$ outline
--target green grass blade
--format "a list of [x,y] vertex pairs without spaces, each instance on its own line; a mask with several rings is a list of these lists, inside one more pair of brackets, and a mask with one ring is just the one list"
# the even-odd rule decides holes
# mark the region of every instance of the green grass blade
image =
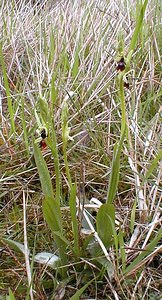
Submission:
[[67,154],[67,147],[68,141],[70,137],[69,135],[70,129],[68,126],[68,105],[66,100],[64,100],[61,116],[61,123],[62,131],[63,149],[63,154],[65,166],[66,172],[67,177],[70,188],[71,188],[72,184],[72,182],[69,168]]
[[74,294],[69,300],[79,300],[81,296],[86,289],[95,279],[94,277],[93,279],[88,282]]
[[78,226],[78,222],[76,212],[77,214],[76,203],[76,184],[73,184],[71,187],[70,198],[69,200],[70,210],[72,221],[72,226],[74,241],[74,252],[77,257],[78,257],[80,252],[79,249],[79,239]]
[[132,208],[131,213],[130,228],[132,234],[133,232],[135,223],[135,219],[136,209],[137,201],[134,201],[133,207]]
[[51,150],[53,156],[54,162],[54,166],[56,178],[56,200],[60,206],[61,196],[61,192],[60,194],[61,186],[61,178],[60,167],[58,151],[57,140],[54,125],[52,120],[51,122],[51,137],[50,142],[48,138],[47,140],[47,144]]
[[120,226],[119,230],[119,234],[118,236],[119,242],[119,246],[121,254],[122,264],[122,270],[125,270],[126,264],[126,256],[124,246],[124,241],[123,232]]
[[22,97],[21,100],[21,118],[23,131],[25,146],[26,146],[26,150],[29,157],[30,154],[29,147],[28,136],[26,123],[25,118],[24,102],[24,97]]
[[125,274],[123,275],[126,275],[134,270],[141,261],[150,254],[151,254],[154,249],[157,245],[159,241],[162,237],[162,229],[161,227],[158,233],[149,244],[148,244],[144,250],[146,251],[142,251],[141,254],[138,255],[136,259],[134,259],[134,261],[125,269],[123,273]]
[[134,50],[135,49],[138,38],[139,33],[141,28],[144,17],[145,11],[147,6],[148,0],[145,0],[143,5],[141,7],[140,13],[138,19],[136,23],[136,26],[134,31],[133,36],[131,40],[131,43],[130,44],[128,53],[132,50]]
[[109,183],[108,191],[107,196],[107,203],[111,204],[113,202],[116,192],[119,180],[120,162],[120,156],[123,143],[125,134],[125,129],[123,132],[119,143],[115,145],[114,150],[112,163],[111,172]]
[[77,47],[75,53],[74,62],[72,68],[72,77],[75,78],[77,77],[79,70],[79,47]]
[[3,56],[2,43],[0,43],[0,64],[2,68],[2,72],[4,80],[4,84],[6,92],[6,94],[8,105],[8,109],[10,117],[11,129],[11,133],[14,133],[15,135],[16,130],[15,130],[14,113],[12,103],[12,99],[11,97],[9,84],[8,80],[7,73],[4,60]]
[[159,152],[152,162],[151,165],[148,170],[146,174],[145,179],[146,180],[149,178],[153,171],[156,167],[158,163],[162,158],[162,150],[160,151]]
[[56,103],[57,97],[57,89],[55,85],[55,78],[53,74],[51,81],[51,91],[50,95],[51,103],[51,115],[54,115],[54,111]]
[[55,50],[55,38],[53,28],[51,28],[50,31],[50,42],[49,57],[49,66],[53,67],[52,66],[54,60]]

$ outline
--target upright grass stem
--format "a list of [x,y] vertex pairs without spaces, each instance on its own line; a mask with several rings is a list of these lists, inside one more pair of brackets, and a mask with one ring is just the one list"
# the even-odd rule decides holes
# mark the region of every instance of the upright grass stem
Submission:
[[61,196],[61,191],[60,193],[61,187],[61,181],[60,166],[58,153],[57,142],[56,135],[53,122],[51,117],[51,130],[52,128],[51,137],[51,141],[49,143],[47,142],[51,150],[53,157],[54,161],[54,165],[56,180],[56,200],[59,206],[60,206]]
[[7,99],[8,109],[10,117],[11,131],[11,135],[13,132],[14,136],[15,136],[16,131],[15,126],[14,116],[14,112],[12,104],[12,100],[10,90],[8,79],[5,63],[3,55],[2,45],[2,41],[0,44],[0,63],[2,70],[3,77],[4,81],[4,83],[6,94]]
[[72,182],[69,168],[67,154],[67,146],[68,140],[72,139],[69,134],[70,130],[70,128],[68,126],[68,106],[66,98],[63,103],[61,119],[62,127],[62,133],[63,149],[63,153],[64,161],[65,165],[66,173],[67,176],[70,189],[71,191],[72,183]]

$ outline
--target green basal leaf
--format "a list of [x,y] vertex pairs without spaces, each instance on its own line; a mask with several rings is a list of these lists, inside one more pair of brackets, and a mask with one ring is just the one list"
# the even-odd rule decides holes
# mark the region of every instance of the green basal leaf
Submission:
[[37,144],[33,142],[34,158],[35,158],[36,166],[37,166],[40,179],[43,192],[46,198],[54,198],[54,196],[53,189],[49,172],[47,166],[40,149],[38,145]]
[[[60,257],[62,261],[62,263],[66,264],[67,262],[67,258],[65,253],[66,243],[63,236],[63,232],[61,215],[60,204],[60,199],[58,199],[54,197],[53,188],[49,172],[46,163],[40,150],[37,144],[33,143],[35,161],[37,166],[40,179],[42,188],[45,198],[43,201],[43,214],[45,218],[47,223],[53,234],[58,248],[59,249]],[[64,274],[63,276],[65,276],[66,270],[63,270]],[[57,198],[57,193],[56,196]]]
[[[25,249],[24,244],[20,243],[10,239],[5,239],[4,237],[3,242],[4,240],[6,244],[7,244],[14,250],[22,253],[25,254]],[[30,252],[30,250],[28,250],[28,255]]]
[[97,216],[96,223],[97,221],[97,231],[105,246],[105,247],[109,248],[112,245],[113,241],[113,230],[111,220],[115,225],[115,209],[113,204],[103,204],[99,209]]
[[[46,221],[53,234],[54,238],[54,239],[59,250],[61,260],[63,264],[67,264],[66,247],[69,246],[69,243],[63,235],[62,222],[60,212],[60,208],[58,203],[56,200],[55,202],[53,198],[45,198],[43,202],[43,214]],[[66,272],[66,271],[64,268],[64,277]]]
[[45,197],[45,199],[43,201],[43,214],[52,232],[55,231],[61,231],[61,225],[60,214],[60,210],[58,202],[53,199],[54,198]]
[[[97,264],[98,266],[98,264],[102,265],[103,270],[101,271],[104,273],[106,272],[108,275],[110,279],[111,280],[114,276],[114,267],[112,263],[105,258],[107,257],[100,257],[98,258],[97,259],[96,265]],[[101,277],[101,274],[100,275]]]
[[11,289],[9,287],[9,296],[6,296],[6,300],[16,300],[13,293]]

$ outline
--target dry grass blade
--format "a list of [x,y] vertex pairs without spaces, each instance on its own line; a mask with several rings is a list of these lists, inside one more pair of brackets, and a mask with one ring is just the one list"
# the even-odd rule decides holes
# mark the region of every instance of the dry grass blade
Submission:
[[[29,297],[39,299],[53,299],[57,296],[70,299],[78,290],[82,291],[81,299],[117,299],[142,300],[160,299],[160,287],[161,266],[159,258],[161,247],[160,243],[161,229],[161,119],[162,115],[161,106],[161,0],[146,1],[69,0],[63,1],[37,1],[16,0],[0,2],[0,40],[1,46],[0,63],[0,219],[0,298],[14,297],[18,300]],[[104,230],[98,230],[98,216],[107,201],[115,207],[115,222],[107,211],[103,214],[105,219]],[[34,256],[45,253],[45,264],[38,260],[30,267],[27,245]],[[52,256],[61,260],[61,266],[52,268],[48,260]],[[111,226],[111,247],[102,235],[106,236],[106,227]],[[26,254],[24,259],[24,243]],[[119,66],[123,61],[122,70]]]
[[28,283],[29,291],[31,299],[32,300],[34,299],[33,294],[32,283],[32,279],[30,263],[28,247],[28,241],[27,232],[27,228],[26,211],[26,204],[27,206],[25,193],[23,190],[23,214],[24,230],[24,242],[25,256],[26,272],[27,270]]

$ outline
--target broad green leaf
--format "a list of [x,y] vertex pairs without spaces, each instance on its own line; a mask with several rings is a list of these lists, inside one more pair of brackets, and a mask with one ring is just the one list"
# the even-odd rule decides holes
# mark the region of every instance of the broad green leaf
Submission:
[[62,222],[60,212],[60,208],[58,203],[56,200],[55,202],[53,198],[45,198],[43,202],[43,214],[47,223],[53,234],[56,244],[59,249],[60,257],[63,264],[66,264],[67,262],[66,249],[68,242],[63,235]]
[[[108,261],[106,257],[98,257],[96,261],[96,265],[98,266],[99,264],[102,265],[102,269],[104,269],[100,271],[103,273],[104,276],[105,271],[106,271],[108,275],[110,280],[114,277],[114,268],[113,264],[109,261]],[[101,274],[100,272],[100,276],[102,276]]]
[[47,125],[48,124],[47,120],[48,122],[49,113],[49,109],[47,101],[41,97],[39,99],[39,103],[40,115],[43,121],[42,123]]
[[[63,233],[61,217],[60,204],[60,199],[56,199],[54,196],[52,184],[49,172],[46,163],[40,150],[37,144],[33,143],[35,161],[37,166],[40,179],[42,188],[45,198],[43,201],[43,214],[45,218],[47,223],[53,234],[57,245],[59,249],[60,257],[62,261],[62,263],[66,264],[67,260],[67,258],[65,252],[66,244],[64,240],[63,242]],[[64,276],[66,272],[64,268]],[[56,234],[56,232],[58,233],[60,234]]]
[[113,204],[103,204],[99,209],[96,220],[97,224],[97,231],[104,244],[106,248],[110,247],[113,242],[113,232],[111,220],[115,225],[115,209]]
[[65,252],[65,248],[66,246],[70,247],[70,243],[64,235],[63,237],[63,233],[58,231],[54,231],[53,234],[54,232],[55,237],[58,237],[61,241],[63,245],[64,243],[64,250]]
[[[4,239],[6,238],[2,239],[14,250],[22,253],[25,254],[25,249],[24,244],[20,243],[10,239]],[[30,252],[30,250],[28,250],[28,255]]]
[[62,226],[61,225],[60,212],[60,208],[58,202],[53,199],[55,198],[45,197],[45,199],[43,201],[43,214],[52,232],[55,231],[61,231]]
[[47,166],[40,149],[39,150],[39,146],[35,143],[33,141],[34,156],[37,168],[38,168],[39,177],[40,179],[42,188],[45,198],[53,198],[54,200],[54,196],[53,189],[49,172]]
[[6,300],[16,300],[13,293],[11,289],[9,287],[9,296],[6,296]]

